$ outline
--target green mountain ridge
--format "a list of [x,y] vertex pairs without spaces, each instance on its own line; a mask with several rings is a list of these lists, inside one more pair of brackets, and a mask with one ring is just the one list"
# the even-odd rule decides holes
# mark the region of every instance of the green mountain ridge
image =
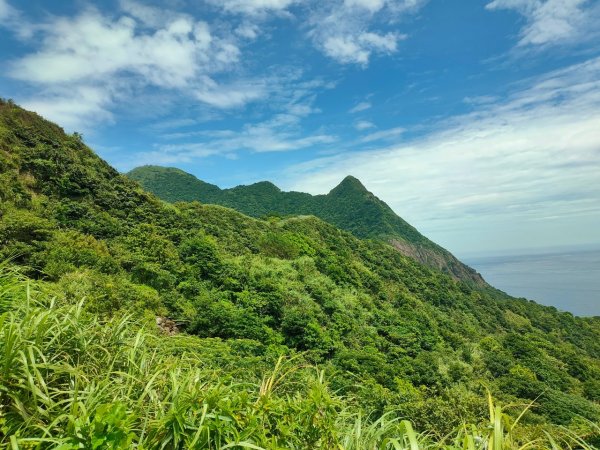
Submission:
[[[490,426],[486,388],[500,405],[533,405],[520,419],[520,428],[508,450],[532,441],[528,448],[552,448],[545,432],[564,437],[565,427],[597,445],[600,435],[590,424],[600,422],[600,318],[582,318],[458,280],[408,258],[380,240],[361,239],[312,215],[255,219],[228,207],[193,202],[166,203],[111,167],[74,135],[66,135],[60,127],[9,102],[0,100],[0,262],[0,322],[0,448],[262,448],[267,449],[296,448],[392,448],[392,438],[402,437],[403,448],[410,448],[398,420],[408,418],[416,429],[427,432],[417,438],[437,441],[426,449],[489,448],[488,437],[512,424],[523,408],[495,410],[499,419]],[[173,336],[157,328],[157,319],[176,322],[178,329]],[[350,178],[338,192],[359,187]],[[273,185],[260,184],[257,192],[275,192]],[[453,443],[446,436],[456,432],[460,439]],[[363,442],[367,428],[374,441]],[[479,439],[480,447],[467,446]],[[122,443],[110,446],[108,438]]]
[[388,205],[366,189],[356,177],[348,176],[326,195],[312,195],[300,192],[284,192],[272,183],[267,181],[226,189],[201,181],[194,176],[179,169],[156,166],[141,166],[127,173],[128,177],[138,182],[147,190],[168,202],[193,201],[230,207],[253,217],[263,217],[271,214],[284,215],[314,215],[361,238],[380,239],[390,244],[403,254],[429,266],[449,274],[456,278],[482,286],[487,286],[480,274],[460,261],[449,252],[425,237],[395,213]]

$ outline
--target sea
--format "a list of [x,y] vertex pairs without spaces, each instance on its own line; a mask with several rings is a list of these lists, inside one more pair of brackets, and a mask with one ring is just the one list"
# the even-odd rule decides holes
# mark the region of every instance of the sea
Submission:
[[523,297],[545,305],[553,306],[562,311],[567,311],[579,316],[600,316],[600,248],[589,250],[577,249],[510,255],[462,258],[465,262],[479,272],[488,283],[514,297]]

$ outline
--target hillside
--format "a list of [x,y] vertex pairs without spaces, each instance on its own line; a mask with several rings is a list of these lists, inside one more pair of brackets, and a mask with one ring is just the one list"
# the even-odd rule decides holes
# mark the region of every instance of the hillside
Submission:
[[[417,429],[428,431],[419,439],[441,439],[470,423],[481,426],[453,447],[447,442],[431,448],[460,448],[501,430],[490,431],[486,387],[500,404],[535,404],[521,419],[513,449],[526,440],[548,441],[545,433],[563,433],[567,427],[593,443],[600,438],[590,423],[600,421],[600,318],[580,318],[535,303],[482,290],[409,259],[382,241],[361,239],[314,216],[253,218],[226,207],[195,202],[165,203],[102,161],[75,135],[11,103],[0,101],[0,259],[7,260],[0,269],[0,445],[60,442],[64,448],[94,448],[84,439],[118,439],[122,444],[95,448],[132,448],[132,442],[145,448],[393,448],[382,425],[393,418],[408,418]],[[162,334],[156,328],[156,319],[173,321],[177,327]],[[384,444],[364,444],[360,431],[369,424],[372,439]],[[271,376],[280,356],[296,361]],[[363,189],[350,178],[339,189]],[[276,190],[271,185],[253,185],[259,192]],[[522,408],[501,410],[515,418]]]
[[359,180],[351,176],[346,177],[339,185],[326,195],[312,195],[299,192],[284,192],[268,181],[223,190],[216,186],[199,180],[192,175],[178,169],[155,166],[142,166],[130,171],[126,176],[138,182],[147,190],[167,202],[193,201],[230,207],[253,217],[262,217],[274,214],[279,215],[314,215],[360,238],[374,238],[389,243],[403,254],[429,266],[449,274],[456,278],[482,286],[487,285],[480,275],[474,270],[461,262],[449,252],[428,239],[400,217],[386,204],[366,189]]

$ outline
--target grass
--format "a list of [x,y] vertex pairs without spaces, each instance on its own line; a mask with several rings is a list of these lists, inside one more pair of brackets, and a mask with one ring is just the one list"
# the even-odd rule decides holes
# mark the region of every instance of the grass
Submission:
[[365,416],[351,399],[338,396],[330,390],[322,371],[302,363],[300,358],[277,358],[267,371],[252,357],[237,354],[221,341],[181,335],[168,337],[128,316],[104,318],[86,311],[83,301],[73,304],[52,295],[44,285],[30,282],[6,263],[0,266],[0,448],[16,449],[274,449],[400,450],[441,449],[486,450],[594,448],[575,433],[566,429],[541,432],[536,438],[522,438],[517,429],[524,414],[531,405],[525,406],[515,420],[489,396],[489,423],[466,425],[440,440],[432,433],[416,432],[410,421],[390,413],[379,417]]

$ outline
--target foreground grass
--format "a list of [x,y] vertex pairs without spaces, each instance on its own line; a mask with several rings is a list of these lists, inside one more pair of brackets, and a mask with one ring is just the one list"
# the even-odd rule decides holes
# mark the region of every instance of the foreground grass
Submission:
[[322,372],[292,359],[277,358],[266,372],[259,360],[235,355],[228,344],[219,341],[182,336],[168,337],[127,317],[103,319],[86,311],[82,304],[69,304],[55,298],[4,264],[0,269],[0,447],[12,449],[40,448],[75,449],[357,449],[491,449],[526,449],[594,448],[569,431],[542,433],[535,439],[524,439],[516,432],[520,417],[513,419],[490,399],[490,423],[464,426],[444,439],[434,439],[432,434],[416,432],[408,421],[389,414],[379,418],[364,417],[352,402],[330,392]]

